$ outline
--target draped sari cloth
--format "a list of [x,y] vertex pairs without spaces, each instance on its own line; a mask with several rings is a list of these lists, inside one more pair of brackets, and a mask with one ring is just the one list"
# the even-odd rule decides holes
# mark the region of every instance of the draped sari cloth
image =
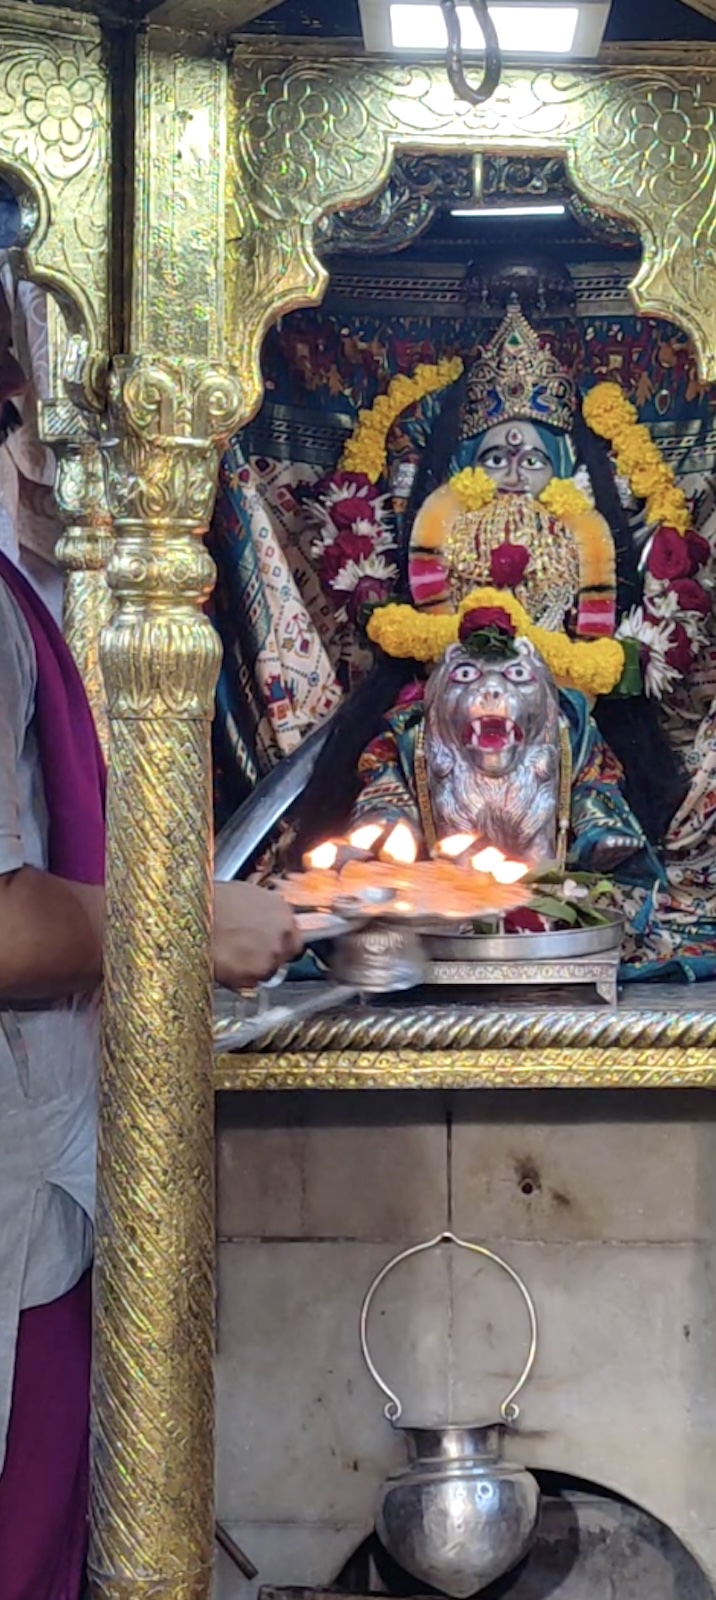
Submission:
[[9,559],[0,552],[0,577],[10,591],[25,620],[33,642],[37,663],[37,681],[34,719],[49,818],[49,870],[76,882],[100,884],[104,877],[104,828],[105,766],[81,677],[65,640],[41,598]]

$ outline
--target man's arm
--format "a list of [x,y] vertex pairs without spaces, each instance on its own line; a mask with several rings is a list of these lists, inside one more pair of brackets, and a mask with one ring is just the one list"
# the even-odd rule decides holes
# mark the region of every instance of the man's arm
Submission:
[[104,909],[104,890],[100,887],[72,884],[51,874],[25,865],[16,871],[0,875],[0,998],[8,1000],[52,999],[95,989],[101,980]]
[[[48,1000],[95,989],[101,980],[104,913],[104,889],[71,883],[25,865],[17,871],[0,875],[0,1000]],[[300,952],[301,940],[293,916],[279,897],[245,884],[215,885],[214,926],[214,958],[216,978],[228,988],[238,989],[259,983]]]
[[[72,883],[26,864],[18,774],[32,699],[34,667],[31,642],[0,582],[0,1001],[51,999],[93,990],[101,980],[105,906],[103,888]],[[214,954],[217,979],[230,988],[250,987],[264,979],[301,950],[301,943],[294,919],[279,897],[242,884],[216,885],[214,915]]]

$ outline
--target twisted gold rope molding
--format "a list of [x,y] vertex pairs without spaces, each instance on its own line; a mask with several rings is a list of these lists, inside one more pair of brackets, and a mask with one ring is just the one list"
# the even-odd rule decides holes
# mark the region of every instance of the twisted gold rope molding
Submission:
[[681,1047],[713,1047],[716,1067],[716,1013],[689,1011],[632,1010],[626,1005],[615,1012],[607,1008],[555,1009],[539,1008],[500,1012],[462,1007],[429,1005],[416,1008],[357,1009],[339,1014],[304,1018],[277,1028],[262,1041],[261,1056],[298,1053],[304,1056],[327,1051],[374,1051],[415,1050],[427,1055],[430,1051],[525,1050],[532,1052],[557,1049],[579,1051],[622,1047],[636,1051]]
[[364,1011],[305,1020],[280,1028],[266,1038],[260,1051],[220,1055],[215,1064],[216,1089],[503,1087],[643,1087],[716,1086],[716,1018],[708,1013],[690,1012],[580,1011],[490,1013],[427,1006],[408,1013],[400,1010]]

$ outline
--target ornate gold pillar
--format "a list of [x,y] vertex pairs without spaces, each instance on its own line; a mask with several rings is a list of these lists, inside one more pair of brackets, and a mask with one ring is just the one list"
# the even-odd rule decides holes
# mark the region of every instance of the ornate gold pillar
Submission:
[[101,649],[110,724],[106,968],[99,1146],[90,1572],[93,1594],[109,1600],[208,1600],[213,1552],[214,1325],[213,1098],[211,1003],[211,876],[212,854],[210,728],[219,655],[216,637],[202,610],[214,572],[201,540],[213,506],[221,443],[241,420],[241,388],[224,363],[223,295],[226,65],[208,39],[178,41],[167,29],[149,30],[137,40],[132,296],[125,319],[132,345],[109,366],[107,419],[101,443],[116,537],[107,569],[115,610]]
[[239,407],[239,388],[232,376],[206,360],[129,357],[115,361],[109,380],[109,433],[104,449],[117,539],[107,568],[117,612],[101,643],[111,729],[103,1075],[101,1106],[96,1278],[91,1577],[94,1594],[106,1600],[205,1600],[209,1593],[213,1539],[214,1342],[213,1077],[211,1022],[209,841],[211,837],[210,722],[220,652],[214,631],[202,612],[214,571],[201,539],[213,507],[221,439],[229,432]]
[[56,547],[56,554],[65,574],[63,618],[64,632],[84,680],[102,746],[107,752],[108,730],[105,693],[99,654],[100,633],[112,616],[112,596],[107,582],[106,569],[113,542],[112,521],[107,504],[102,460],[97,442],[89,438],[82,443],[54,443],[57,466],[55,493],[64,531]]

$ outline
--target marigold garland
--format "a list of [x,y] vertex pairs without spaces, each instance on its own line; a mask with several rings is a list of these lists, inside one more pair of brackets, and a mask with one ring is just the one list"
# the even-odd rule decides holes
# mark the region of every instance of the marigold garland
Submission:
[[[474,512],[482,509],[494,500],[498,492],[496,483],[481,467],[463,469],[448,480],[450,488],[465,511]],[[592,509],[588,498],[575,484],[573,480],[553,478],[538,497],[545,509],[560,520],[584,515]]]
[[687,532],[691,520],[686,498],[677,485],[673,472],[664,461],[647,428],[639,423],[636,409],[615,383],[601,383],[588,393],[583,403],[584,418],[591,430],[609,443],[615,451],[617,471],[628,480],[634,494],[646,502],[646,519],[648,523],[672,527],[682,534]]
[[561,479],[553,478],[538,496],[540,503],[554,516],[559,520],[569,519],[582,516],[590,512],[592,508],[586,495],[569,479]]
[[505,610],[515,625],[517,634],[530,640],[560,684],[594,697],[610,693],[620,681],[625,666],[625,653],[621,644],[612,638],[595,641],[573,641],[563,634],[549,632],[533,625],[526,611],[509,591],[486,587],[474,591],[463,600],[456,615],[426,615],[407,605],[391,604],[374,612],[368,624],[368,637],[387,654],[395,658],[431,662],[439,659],[449,645],[458,641],[460,619],[470,610],[487,607]]
[[356,429],[346,445],[340,463],[340,471],[364,474],[372,483],[376,483],[385,470],[387,462],[386,441],[391,428],[401,414],[427,396],[455,382],[463,373],[463,361],[457,357],[452,359],[443,358],[437,364],[420,364],[412,377],[400,374],[392,380],[385,394],[376,399],[371,408],[360,412]]
[[449,487],[464,510],[475,513],[483,509],[495,499],[497,494],[497,485],[482,468],[466,468],[449,478]]

